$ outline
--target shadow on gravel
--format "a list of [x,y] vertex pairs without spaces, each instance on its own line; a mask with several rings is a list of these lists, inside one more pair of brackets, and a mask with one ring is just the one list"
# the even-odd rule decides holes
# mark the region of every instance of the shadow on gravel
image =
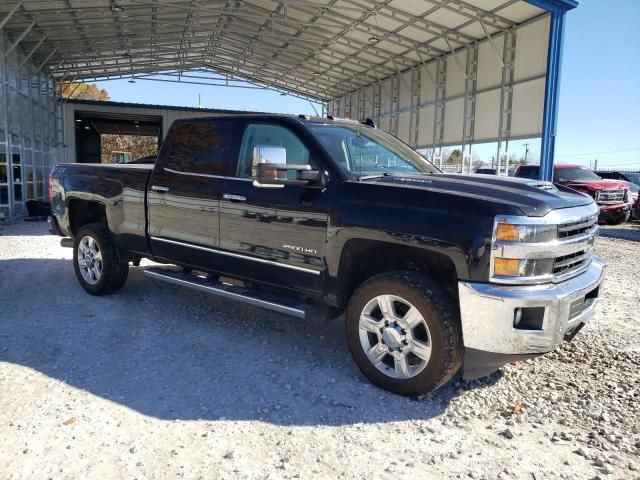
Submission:
[[605,226],[601,226],[599,230],[599,235],[603,237],[626,240],[631,241],[640,242],[640,223],[638,222],[631,223],[625,224],[625,228],[620,228]]
[[420,402],[388,393],[373,386],[359,373],[347,350],[342,320],[304,322],[156,282],[143,276],[142,268],[132,268],[125,288],[113,296],[91,297],[77,284],[70,260],[38,259],[0,260],[0,296],[2,300],[0,330],[0,361],[25,366],[78,388],[150,416],[163,419],[260,420],[279,425],[333,425],[387,422],[430,418],[441,414],[462,385],[466,388],[492,384],[501,376],[497,374],[482,382],[447,386]]
[[0,236],[19,236],[23,235],[28,236],[52,236],[48,231],[48,225],[45,218],[45,220],[31,221],[17,220],[13,222],[0,223]]

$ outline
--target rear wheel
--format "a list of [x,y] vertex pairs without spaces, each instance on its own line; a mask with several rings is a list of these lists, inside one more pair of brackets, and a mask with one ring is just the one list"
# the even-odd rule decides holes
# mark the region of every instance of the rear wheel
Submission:
[[420,395],[434,390],[452,378],[462,364],[463,348],[456,306],[447,295],[425,276],[414,272],[399,271],[376,276],[366,281],[356,290],[349,303],[346,316],[348,344],[353,356],[360,369],[376,386],[404,395]]
[[128,260],[118,251],[113,242],[108,228],[104,224],[92,223],[80,228],[74,240],[74,267],[77,278],[82,287],[91,294],[96,295],[110,294],[120,289],[126,281],[128,274]]

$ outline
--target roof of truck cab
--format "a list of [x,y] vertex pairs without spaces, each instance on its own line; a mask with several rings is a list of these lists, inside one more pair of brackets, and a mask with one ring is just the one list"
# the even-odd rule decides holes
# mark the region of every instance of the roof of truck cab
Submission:
[[346,118],[336,118],[332,119],[325,117],[303,115],[268,113],[250,113],[222,112],[200,117],[195,117],[176,119],[173,123],[184,123],[205,122],[222,118],[240,118],[249,120],[253,119],[260,120],[278,119],[279,120],[297,121],[303,123],[323,124],[330,125],[336,124],[341,125],[351,125],[370,126],[358,121]]
[[[589,169],[586,166],[577,164],[555,164],[553,169],[557,169],[578,168],[584,168]],[[524,165],[517,168],[524,169],[528,169],[539,168],[539,165]]]

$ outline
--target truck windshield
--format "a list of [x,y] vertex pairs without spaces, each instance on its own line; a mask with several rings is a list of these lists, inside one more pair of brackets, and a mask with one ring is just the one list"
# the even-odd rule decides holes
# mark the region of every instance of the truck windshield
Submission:
[[371,175],[400,174],[418,174],[439,173],[438,169],[418,153],[391,135],[381,130],[364,125],[326,124],[313,124],[309,125],[311,131],[344,170],[359,178]]
[[625,172],[624,174],[628,179],[631,182],[637,185],[640,185],[640,173]]
[[559,181],[565,182],[574,181],[581,181],[583,180],[588,181],[597,180],[601,180],[601,177],[586,168],[578,167],[571,167],[569,168],[559,168],[555,169],[555,175]]

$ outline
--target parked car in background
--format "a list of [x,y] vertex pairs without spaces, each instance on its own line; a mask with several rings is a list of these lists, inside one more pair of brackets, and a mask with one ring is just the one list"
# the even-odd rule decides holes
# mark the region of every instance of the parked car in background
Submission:
[[625,182],[628,186],[631,193],[631,201],[632,205],[631,210],[631,214],[630,218],[636,220],[640,220],[640,185],[630,182]]
[[604,179],[623,180],[640,186],[640,172],[614,171],[607,171],[599,170],[594,172],[599,176]]
[[[557,185],[564,186],[587,194],[594,198],[600,209],[599,222],[618,225],[625,222],[630,218],[632,201],[630,189],[627,182],[603,179],[586,167],[578,165],[555,165],[553,182]],[[535,179],[539,179],[539,166],[519,166],[515,173],[516,177]]]
[[608,179],[619,180],[627,182],[632,195],[631,219],[640,220],[640,200],[639,196],[640,186],[640,172],[618,171],[607,171],[599,170],[594,173],[604,179]]
[[476,174],[480,174],[497,175],[497,170],[494,168],[478,168],[473,172]]
[[133,159],[133,155],[131,152],[117,151],[112,151],[110,155],[111,161],[113,163],[119,164],[123,164],[130,163]]

